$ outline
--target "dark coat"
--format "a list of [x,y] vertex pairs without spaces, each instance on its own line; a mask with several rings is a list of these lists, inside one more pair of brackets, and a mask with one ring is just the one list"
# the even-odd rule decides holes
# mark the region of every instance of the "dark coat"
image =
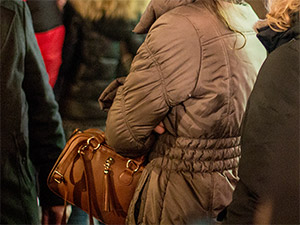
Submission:
[[1,91],[0,95],[1,99],[1,216],[1,224],[39,224],[39,218],[37,200],[37,189],[36,172],[39,171],[40,196],[40,200],[43,205],[62,204],[61,200],[55,197],[46,186],[46,179],[50,170],[64,145],[64,138],[61,121],[58,111],[58,106],[54,98],[54,94],[48,82],[48,77],[39,48],[35,39],[30,12],[25,2],[10,0],[1,2],[1,79]]
[[32,0],[27,0],[28,5],[32,15],[33,25],[37,40],[42,54],[49,77],[49,84],[53,87],[57,79],[58,74],[59,70],[62,60],[62,48],[65,35],[65,30],[62,19],[62,12],[58,9],[56,0],[44,0],[40,1]]
[[[300,60],[300,27],[299,22],[285,32],[279,33],[274,32],[268,27],[261,29],[258,37],[266,47],[270,53],[262,67],[247,106],[242,131],[242,156],[239,173],[240,180],[234,193],[234,199],[228,209],[228,218],[226,224],[253,224],[255,218],[260,212],[255,210],[266,201],[273,201],[272,207],[274,212],[272,216],[271,224],[300,224],[299,215],[299,153],[300,149],[299,134],[299,122],[300,117],[299,110],[300,103],[299,94],[300,82],[299,84],[300,70],[299,66]],[[268,210],[264,206],[263,210]]]
[[58,84],[55,88],[59,100],[60,108],[65,127],[71,129],[78,128],[105,127],[106,113],[99,110],[98,99],[99,95],[110,82],[117,77],[122,76],[127,76],[129,65],[124,65],[121,60],[120,45],[121,41],[126,44],[127,52],[133,56],[136,52],[143,40],[143,36],[134,34],[132,31],[135,25],[136,21],[127,21],[123,19],[111,19],[104,16],[94,22],[84,17],[73,7],[71,2],[68,2],[64,9],[64,22],[66,29],[66,37],[63,49],[63,62],[60,71]]
[[[266,55],[264,48],[258,40],[252,27],[258,18],[248,4],[232,4],[225,1],[221,1],[227,14],[230,24],[245,34],[247,41],[246,45],[238,51],[237,47],[244,42],[242,36],[229,30],[211,11],[206,8],[201,0],[196,1],[190,0],[180,1],[152,0],[136,28],[137,32],[149,32],[133,61],[130,73],[123,84],[118,88],[117,93],[108,115],[106,131],[107,142],[121,154],[134,157],[150,152],[148,164],[144,170],[130,206],[126,224],[190,224],[199,218],[216,217],[219,211],[229,204],[236,181],[240,152],[240,135],[239,130],[248,97],[252,89],[258,71]],[[153,129],[162,120],[167,131],[156,139]]]

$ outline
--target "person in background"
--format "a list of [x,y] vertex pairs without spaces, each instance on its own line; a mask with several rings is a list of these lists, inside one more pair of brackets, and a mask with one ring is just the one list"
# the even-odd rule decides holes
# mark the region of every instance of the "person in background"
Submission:
[[48,81],[48,77],[40,50],[35,37],[30,12],[26,3],[18,0],[0,0],[1,30],[1,52],[0,56],[1,74],[0,80],[1,126],[1,158],[1,205],[0,220],[1,224],[41,224],[37,198],[42,206],[42,224],[61,224],[64,207],[62,201],[48,189],[46,181],[50,171],[65,144],[65,139],[61,119],[52,89]]
[[240,180],[234,193],[232,202],[228,208],[226,224],[300,224],[299,206],[299,159],[300,145],[299,138],[300,116],[299,112],[300,104],[299,94],[300,88],[299,78],[300,74],[300,20],[299,16],[300,4],[299,0],[269,0],[269,11],[266,17],[266,24],[260,24],[257,36],[266,48],[269,54],[259,73],[253,90],[249,99],[242,127],[242,155],[239,172]]
[[231,202],[233,190],[238,179],[237,175],[240,153],[240,126],[247,100],[256,79],[257,73],[266,56],[266,51],[258,40],[252,27],[259,18],[248,4],[242,1],[204,0],[152,0],[134,30],[138,33],[147,33],[146,38],[133,60],[130,72],[124,83],[115,90],[110,86],[100,96],[100,106],[104,109],[108,107],[109,96],[116,94],[108,113],[105,132],[107,143],[123,156],[135,157],[147,154],[149,162],[144,169],[129,208],[126,224],[137,224],[192,224],[199,220],[216,219],[218,213]]
[[33,25],[35,32],[36,38],[38,42],[45,64],[49,77],[49,82],[52,87],[54,87],[62,61],[62,49],[65,36],[65,28],[63,24],[62,17],[62,13],[61,9],[64,3],[62,0],[41,0],[26,0],[30,9],[32,15]]
[[254,0],[246,0],[247,3],[249,3],[256,13],[260,19],[265,19],[267,13],[266,4],[265,5],[266,0],[258,0],[252,1]]
[[[63,17],[66,30],[66,35],[63,50],[63,61],[60,69],[58,81],[54,89],[57,99],[59,102],[66,137],[69,137],[76,128],[83,130],[89,128],[96,128],[105,129],[106,113],[100,111],[97,100],[100,94],[109,83],[117,77],[128,75],[130,65],[133,57],[144,38],[131,32],[137,22],[139,17],[146,7],[146,0],[113,0],[109,1],[103,0],[70,0],[65,4]],[[87,219],[86,213],[77,212],[78,208],[73,207],[73,212],[69,220],[69,224],[84,224]]]
[[101,0],[97,1],[91,0],[81,1],[73,0],[69,0],[64,8],[64,24],[66,28],[66,36],[63,48],[63,62],[60,69],[58,82],[54,89],[58,100],[65,130],[68,138],[75,128],[85,129],[93,127],[105,128],[106,113],[102,113],[99,109],[97,101],[99,95],[109,83],[117,77],[126,76],[132,59],[143,40],[143,38],[133,33],[132,30],[137,22],[138,18],[143,11],[146,5],[145,1],[138,0],[134,1],[124,0],[107,1]]
[[60,11],[63,12],[63,9],[67,1],[68,0],[56,0],[57,5]]

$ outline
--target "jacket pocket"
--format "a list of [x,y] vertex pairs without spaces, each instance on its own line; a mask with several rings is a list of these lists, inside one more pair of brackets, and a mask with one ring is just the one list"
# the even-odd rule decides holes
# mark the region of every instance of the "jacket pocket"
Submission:
[[226,178],[232,187],[234,190],[236,186],[238,181],[239,181],[239,179],[237,169],[229,169],[231,170],[227,170],[223,171],[222,175]]

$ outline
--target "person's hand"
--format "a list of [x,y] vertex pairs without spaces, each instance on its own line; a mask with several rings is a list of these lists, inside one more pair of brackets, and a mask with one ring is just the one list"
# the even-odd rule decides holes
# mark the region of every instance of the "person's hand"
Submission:
[[63,224],[63,220],[62,222],[64,210],[65,209],[64,205],[58,205],[60,206],[42,207],[42,224],[44,225],[48,225],[53,224],[58,225]]
[[163,134],[165,131],[164,125],[163,122],[160,122],[154,129],[155,132],[159,134]]

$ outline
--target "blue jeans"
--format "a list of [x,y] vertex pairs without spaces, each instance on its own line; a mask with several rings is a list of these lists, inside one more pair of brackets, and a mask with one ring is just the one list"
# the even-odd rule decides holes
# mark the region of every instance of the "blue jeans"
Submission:
[[[89,223],[89,215],[85,212],[79,208],[75,206],[72,206],[72,212],[69,219],[67,224],[72,225],[88,225]],[[97,225],[97,224],[100,225],[103,223],[101,223],[97,220],[94,217],[94,224]]]
[[69,219],[67,224],[78,225],[88,225],[89,223],[89,218],[88,214],[79,208],[75,206],[72,206],[72,212]]

